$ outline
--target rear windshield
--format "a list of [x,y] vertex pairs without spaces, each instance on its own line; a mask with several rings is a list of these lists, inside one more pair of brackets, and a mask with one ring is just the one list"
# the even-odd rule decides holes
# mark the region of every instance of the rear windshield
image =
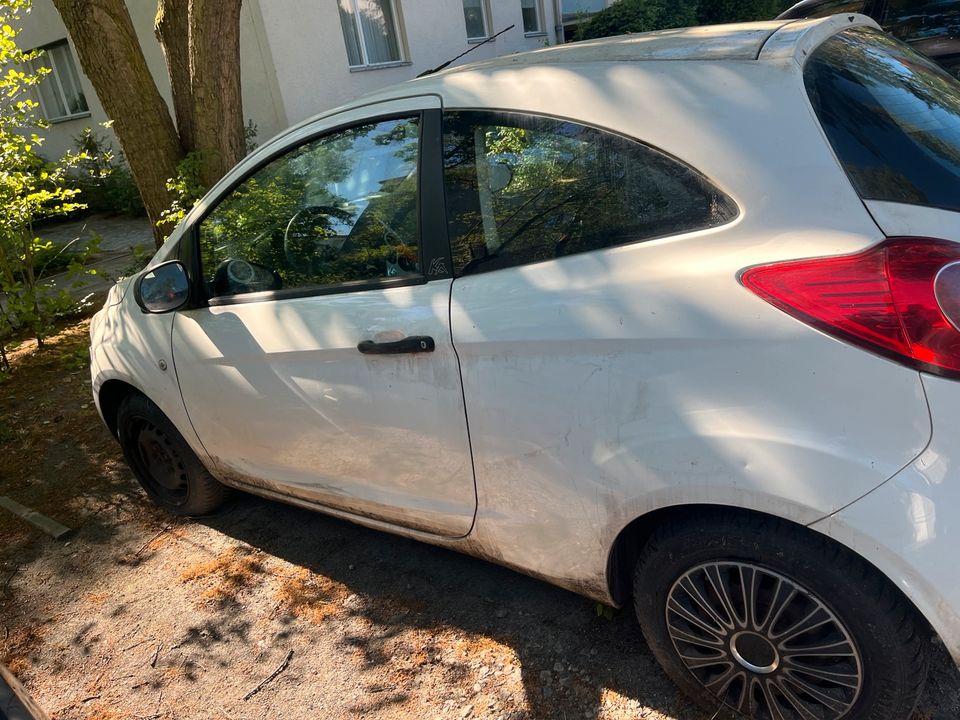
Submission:
[[815,51],[806,65],[804,76],[807,92],[829,140],[856,189],[863,198],[960,210],[960,84],[930,61],[899,42],[871,28],[854,27],[833,36]]

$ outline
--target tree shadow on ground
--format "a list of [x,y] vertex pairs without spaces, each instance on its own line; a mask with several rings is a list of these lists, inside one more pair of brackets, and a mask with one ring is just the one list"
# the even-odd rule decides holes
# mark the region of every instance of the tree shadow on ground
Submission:
[[[694,719],[707,717],[684,698],[663,673],[647,648],[630,608],[624,608],[611,619],[597,615],[592,601],[507,569],[451,551],[354,525],[328,516],[242,494],[224,512],[203,521],[206,525],[272,555],[342,584],[362,600],[350,606],[349,612],[380,627],[380,632],[347,636],[343,644],[361,651],[368,667],[390,663],[389,640],[407,629],[425,630],[450,628],[491,639],[512,649],[517,657],[531,717],[598,717],[605,691],[611,691],[670,716]],[[930,679],[916,717],[939,720],[955,717],[956,708],[944,707],[940,697],[960,698],[960,675],[941,645],[934,650]]]
[[242,494],[223,512],[202,522],[229,536],[346,586],[361,599],[347,610],[377,626],[379,632],[348,635],[343,644],[362,653],[366,666],[385,665],[391,661],[390,640],[405,629],[453,629],[489,638],[512,649],[517,657],[531,717],[596,717],[601,707],[601,695],[605,688],[674,717],[705,718],[678,694],[648,651],[629,608],[609,619],[597,615],[592,601],[515,572],[454,552],[362,527],[324,515]]

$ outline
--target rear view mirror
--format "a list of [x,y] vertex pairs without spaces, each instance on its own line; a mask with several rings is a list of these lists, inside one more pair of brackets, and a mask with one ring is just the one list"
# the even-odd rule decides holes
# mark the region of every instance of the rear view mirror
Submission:
[[185,305],[189,297],[189,283],[185,267],[178,261],[174,260],[157,266],[140,276],[135,287],[135,298],[142,311],[150,313],[164,313],[179,309]]
[[514,175],[513,170],[510,165],[505,162],[499,161],[491,165],[489,169],[489,188],[492,193],[498,193],[505,189],[512,183]]

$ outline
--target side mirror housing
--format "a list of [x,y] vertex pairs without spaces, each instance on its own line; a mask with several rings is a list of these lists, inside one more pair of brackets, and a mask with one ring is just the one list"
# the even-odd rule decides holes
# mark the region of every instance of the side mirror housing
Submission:
[[145,272],[138,278],[134,289],[135,299],[140,308],[147,313],[164,313],[178,310],[186,304],[189,298],[189,280],[185,268],[182,263],[176,260],[172,260],[161,264]]

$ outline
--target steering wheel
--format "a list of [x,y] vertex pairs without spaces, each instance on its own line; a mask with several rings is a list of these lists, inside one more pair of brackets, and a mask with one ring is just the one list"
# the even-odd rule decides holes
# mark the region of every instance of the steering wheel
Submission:
[[276,271],[262,265],[238,258],[231,258],[222,262],[215,271],[212,286],[213,291],[216,296],[271,290],[278,290],[282,288],[282,279]]

